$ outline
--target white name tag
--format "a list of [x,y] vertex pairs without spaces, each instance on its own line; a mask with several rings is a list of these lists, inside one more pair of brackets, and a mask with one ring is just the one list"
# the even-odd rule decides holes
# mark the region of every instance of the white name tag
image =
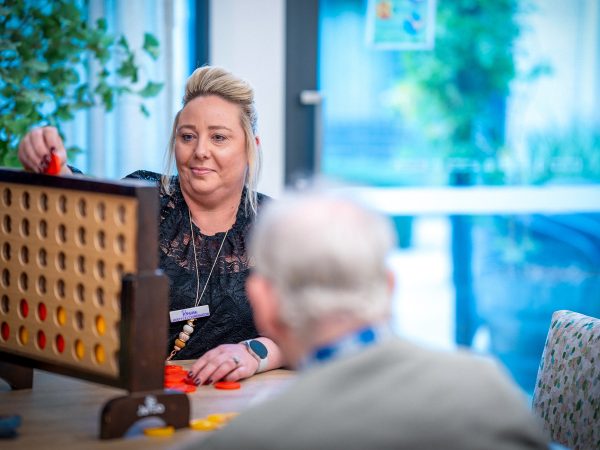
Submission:
[[172,311],[169,312],[171,322],[176,322],[193,319],[201,317],[209,316],[210,314],[208,305],[200,305],[200,306],[184,309]]

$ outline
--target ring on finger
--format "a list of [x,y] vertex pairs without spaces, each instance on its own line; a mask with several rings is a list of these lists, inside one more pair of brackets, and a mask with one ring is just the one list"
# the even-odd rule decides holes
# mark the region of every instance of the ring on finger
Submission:
[[239,357],[240,356],[234,355],[233,354],[232,359],[236,366],[239,365],[240,361],[241,361]]

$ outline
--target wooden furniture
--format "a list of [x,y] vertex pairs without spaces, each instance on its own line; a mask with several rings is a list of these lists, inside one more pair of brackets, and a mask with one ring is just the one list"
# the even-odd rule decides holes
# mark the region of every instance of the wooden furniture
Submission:
[[78,176],[59,177],[2,169],[0,175],[0,375],[14,389],[31,388],[33,367],[124,389],[130,393],[117,403],[113,401],[102,410],[100,438],[117,437],[139,418],[136,409],[158,399],[164,407],[163,419],[178,429],[189,424],[189,402],[184,394],[166,394],[163,389],[165,344],[167,340],[168,280],[158,268],[158,194],[156,186],[140,181],[106,182]]
[[[22,421],[17,439],[0,440],[0,447],[5,450],[15,449],[58,448],[62,450],[75,449],[136,449],[165,448],[203,439],[207,432],[195,431],[189,428],[178,429],[171,437],[148,437],[143,434],[129,438],[98,440],[99,422],[98,418],[102,404],[109,399],[124,394],[122,390],[42,371],[36,369],[33,389],[11,391],[6,384],[0,381],[0,415],[20,414]],[[257,375],[241,382],[241,388],[237,390],[218,390],[211,385],[198,387],[196,392],[188,394],[191,406],[191,419],[198,419],[213,413],[239,412],[275,394],[293,380],[295,372],[284,370],[276,370]],[[175,361],[175,363],[188,368],[194,361]]]

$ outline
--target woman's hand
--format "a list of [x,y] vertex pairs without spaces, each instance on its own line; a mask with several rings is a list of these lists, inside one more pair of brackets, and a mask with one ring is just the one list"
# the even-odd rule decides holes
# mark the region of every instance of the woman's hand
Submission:
[[59,174],[71,174],[72,172],[66,164],[67,157],[63,142],[56,127],[44,127],[36,128],[27,133],[21,141],[18,148],[18,158],[25,169],[37,173],[45,173],[51,163],[53,157],[56,158],[59,166]]
[[255,374],[258,368],[258,360],[251,355],[243,344],[223,344],[207,352],[195,362],[188,373],[188,377],[198,385],[203,384],[211,384],[220,380],[231,381],[235,381],[249,377]]

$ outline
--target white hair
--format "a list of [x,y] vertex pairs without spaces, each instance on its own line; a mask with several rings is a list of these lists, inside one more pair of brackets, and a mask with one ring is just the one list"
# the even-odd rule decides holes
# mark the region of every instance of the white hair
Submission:
[[249,250],[254,262],[254,270],[272,282],[280,297],[281,315],[280,319],[299,333],[309,331],[312,323],[321,317],[333,314],[347,314],[369,321],[381,320],[388,312],[390,304],[386,257],[396,243],[396,236],[388,219],[364,206],[333,192],[313,191],[307,193],[289,192],[279,199],[269,203],[259,216],[253,232]]

